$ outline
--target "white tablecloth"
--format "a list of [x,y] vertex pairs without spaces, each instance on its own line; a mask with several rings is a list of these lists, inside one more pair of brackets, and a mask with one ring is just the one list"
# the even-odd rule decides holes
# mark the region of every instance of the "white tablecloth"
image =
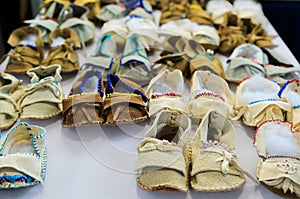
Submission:
[[[89,199],[110,198],[114,199],[157,198],[163,199],[206,198],[222,199],[227,198],[239,198],[243,199],[248,198],[281,198],[261,185],[256,185],[247,177],[246,184],[240,189],[231,192],[221,193],[199,193],[192,191],[185,193],[160,193],[144,191],[137,186],[134,171],[137,155],[136,148],[142,139],[146,128],[148,127],[145,122],[134,125],[123,126],[119,127],[81,127],[73,129],[63,128],[61,124],[61,116],[49,120],[39,121],[27,121],[28,123],[41,126],[47,128],[46,140],[46,144],[48,148],[48,164],[47,168],[46,179],[44,183],[33,187],[23,189],[11,190],[4,190],[0,191],[0,199],[12,199],[62,199],[68,198],[77,199]],[[234,122],[236,129],[236,152],[238,156],[240,165],[254,176],[256,176],[256,169],[258,158],[256,151],[253,145],[254,128],[245,127],[239,120]],[[295,65],[300,65],[279,36],[274,41],[278,46],[275,50],[283,54]],[[78,51],[80,63],[83,63],[85,56],[91,53],[99,35],[99,29],[97,29],[95,39],[86,47],[86,55],[83,50]],[[63,75],[62,85],[66,96],[67,96],[74,80],[74,74]],[[265,27],[269,34],[274,35],[278,34],[266,18]],[[219,55],[220,59],[225,63],[226,57]],[[19,77],[24,78],[24,82],[28,82],[28,77],[24,76]],[[5,63],[1,65],[1,71],[4,71]],[[3,135],[7,134],[6,130]]]

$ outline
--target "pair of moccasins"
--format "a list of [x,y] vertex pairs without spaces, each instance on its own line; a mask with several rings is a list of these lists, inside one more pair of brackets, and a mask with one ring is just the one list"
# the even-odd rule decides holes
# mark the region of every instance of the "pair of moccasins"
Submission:
[[41,183],[45,180],[47,164],[47,149],[45,139],[46,130],[42,127],[28,124],[24,122],[20,122],[9,131],[6,135],[1,141],[0,146],[0,189],[11,189],[22,188],[36,185]]
[[233,5],[228,1],[226,0],[217,1],[219,0],[212,0],[207,3],[206,8],[207,12],[212,16],[212,19],[215,25],[218,29],[220,37],[220,45],[218,49],[221,53],[226,53],[230,52],[238,46],[245,43],[251,43],[255,44],[260,47],[271,47],[275,46],[272,40],[276,37],[268,35],[263,26],[264,22],[264,16],[261,5],[259,3],[252,1],[240,1],[242,0],[235,1]]
[[164,70],[165,68],[176,69],[181,70],[183,74],[186,79],[190,80],[194,72],[198,70],[204,70],[209,71],[220,76],[220,77],[224,78],[224,72],[222,64],[218,58],[211,53],[208,53],[203,46],[199,43],[192,39],[186,39],[180,36],[172,36],[165,40],[164,45],[164,50],[160,53],[160,57],[154,62],[159,66],[155,66],[156,74],[159,74],[161,70]]
[[2,59],[4,62],[6,57],[9,57],[5,70],[6,73],[25,74],[29,70],[37,67],[41,65],[49,66],[52,65],[57,64],[61,65],[61,72],[64,73],[78,71],[79,65],[76,49],[81,47],[80,41],[76,33],[73,29],[69,28],[57,28],[50,34],[49,39],[49,45],[50,49],[46,57],[44,59],[44,43],[42,37],[42,32],[37,27],[29,26],[23,26],[14,30],[9,37],[8,42],[12,48]]
[[282,85],[287,81],[299,76],[300,69],[288,63],[288,61],[279,53],[274,50],[272,50],[265,48],[261,48],[254,44],[243,44],[234,49],[227,61],[227,64],[225,72],[225,79],[231,82],[238,83],[247,78],[255,74],[259,74],[273,80]]
[[300,155],[299,151],[300,147],[299,142],[300,136],[300,132],[294,129],[291,123],[280,120],[275,120],[271,121],[267,121],[258,126],[254,138],[254,147],[256,148],[259,158],[257,168],[257,179],[268,188],[275,193],[287,198],[300,198],[300,173],[299,169],[300,163]]
[[27,71],[27,75],[31,77],[30,84],[25,85],[14,76],[7,73],[1,73],[0,78],[1,84],[0,88],[1,92],[0,104],[1,108],[0,115],[0,129],[8,129],[16,122],[20,115],[21,120],[28,119],[42,120],[51,118],[61,113],[62,109],[63,90],[60,84],[61,80],[60,72],[61,68],[60,65],[53,65],[49,66],[40,66]]
[[174,191],[187,192],[189,188],[201,192],[222,192],[231,191],[241,187],[245,182],[245,174],[255,180],[252,176],[239,165],[237,156],[234,152],[235,146],[235,134],[234,127],[228,119],[216,111],[211,111],[206,114],[194,134],[191,130],[191,119],[186,115],[177,111],[163,110],[156,116],[152,125],[146,133],[146,137],[141,142],[137,148],[138,154],[138,159],[136,165],[136,179],[138,186],[142,189],[149,191]]
[[229,53],[237,47],[245,43],[249,43],[254,44],[260,47],[273,47],[276,45],[271,41],[277,36],[269,36],[261,24],[256,25],[251,23],[250,20],[241,20],[235,15],[231,13],[227,13],[226,15],[228,19],[225,25],[221,24],[218,28],[220,39],[220,44],[218,50],[222,53]]
[[29,24],[40,29],[42,33],[43,42],[48,43],[50,40],[50,35],[55,29],[59,28],[63,29],[66,28],[70,28],[74,30],[77,34],[80,42],[82,46],[83,46],[94,38],[94,34],[95,26],[93,22],[89,18],[90,10],[86,5],[95,5],[92,7],[96,9],[98,2],[95,0],[77,0],[72,2],[65,0],[45,0],[40,6],[40,10],[39,17],[35,19],[25,20],[24,23]]
[[114,20],[104,23],[101,31],[101,35],[97,42],[93,53],[89,56],[88,56],[84,62],[83,67],[91,66],[96,67],[103,72],[103,78],[106,80],[107,73],[114,73],[121,77],[131,80],[142,86],[147,85],[153,76],[152,69],[152,62],[149,58],[149,54],[151,54],[152,49],[157,43],[160,47],[160,42],[158,34],[156,33],[157,25],[150,19],[143,17],[129,17],[123,20]]
[[107,73],[114,73],[121,77],[128,79],[137,83],[142,86],[147,85],[153,76],[152,69],[152,62],[148,59],[147,51],[143,45],[143,37],[137,34],[132,34],[128,35],[125,46],[122,53],[118,53],[118,47],[121,47],[115,40],[117,36],[113,33],[106,33],[101,36],[97,43],[97,45],[93,54],[86,58],[83,65],[80,69],[87,67],[95,67],[103,72],[103,77],[106,82]]
[[226,81],[217,75],[208,71],[203,71],[199,70],[194,73],[190,82],[191,92],[188,98],[185,97],[187,93],[185,88],[187,83],[184,79],[182,72],[179,69],[171,70],[166,69],[153,78],[147,88],[146,93],[149,97],[148,108],[148,113],[150,117],[153,117],[162,110],[171,110],[186,114],[192,118],[199,121],[211,110],[215,110],[229,118],[233,114],[232,107],[234,99],[231,91]]
[[171,21],[179,19],[184,18],[190,19],[193,22],[204,25],[213,25],[211,18],[202,7],[197,0],[185,0],[181,1],[171,0],[161,1],[161,10],[160,23],[161,25]]
[[121,78],[114,74],[108,73],[106,78],[107,80],[105,84],[102,78],[103,75],[101,71],[96,68],[89,67],[84,69],[80,70],[69,94],[68,98],[63,99],[63,115],[62,126],[70,128],[78,126],[97,125],[115,125],[133,123],[145,120],[148,116],[146,106],[148,99],[141,87],[134,82],[124,78]]
[[106,5],[101,8],[99,13],[96,17],[101,21],[107,22],[111,20],[124,18],[125,17],[129,15],[138,16],[142,13],[143,16],[149,18],[153,20],[152,7],[151,3],[147,0],[135,0],[133,1],[127,0],[123,1],[115,1],[114,3]]
[[[50,9],[51,4],[55,2],[62,4],[60,7],[66,6],[67,9],[69,6],[80,6],[85,8],[86,10],[86,7],[88,11],[87,15],[84,11],[84,15],[86,15],[89,20],[94,21],[99,13],[100,11],[100,1],[96,0],[72,0],[74,1],[68,0],[43,0],[39,7],[39,11],[43,13],[47,12],[47,9]],[[61,12],[60,14],[62,14]]]
[[199,43],[206,49],[214,50],[218,49],[218,48],[220,44],[220,39],[218,30],[212,25],[205,25],[196,23],[187,18],[182,18],[180,19],[172,20],[160,26],[159,31],[161,37],[166,39],[171,36],[179,36],[183,37],[187,39],[192,39]]
[[237,16],[238,18],[243,19],[250,19],[252,23],[257,24],[263,23],[264,17],[264,15],[261,4],[258,2],[253,1],[235,0],[232,4],[230,1],[226,0],[209,0],[205,6],[206,11],[210,14],[214,23],[214,24],[219,25],[223,23],[228,19],[226,15],[227,13],[231,13]]

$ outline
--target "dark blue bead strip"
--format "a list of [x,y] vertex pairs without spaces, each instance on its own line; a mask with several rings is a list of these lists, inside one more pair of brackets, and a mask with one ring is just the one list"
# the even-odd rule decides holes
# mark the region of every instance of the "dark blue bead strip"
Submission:
[[130,92],[130,93],[134,93],[141,96],[144,102],[147,102],[148,100],[148,98],[139,90],[131,87],[125,83],[121,80],[120,79],[117,75],[110,73],[109,73],[107,77],[107,81],[108,85],[107,94],[109,94],[113,93],[113,86],[111,80],[112,79],[113,79],[120,84],[120,86],[124,88]]

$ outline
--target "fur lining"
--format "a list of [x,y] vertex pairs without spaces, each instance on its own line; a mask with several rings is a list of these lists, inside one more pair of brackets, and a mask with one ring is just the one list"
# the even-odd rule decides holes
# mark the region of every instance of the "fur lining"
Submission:
[[295,106],[300,105],[300,95],[297,93],[291,90],[287,90],[286,94],[285,95],[285,96],[287,100],[291,105],[291,106]]
[[268,155],[279,155],[296,157],[300,157],[300,146],[299,142],[300,140],[296,140],[296,138],[288,126],[287,126],[274,123],[271,125],[269,125],[268,129],[267,127],[264,133],[265,141],[265,145],[267,149],[268,153]]
[[240,97],[241,97],[241,101],[242,101],[246,104],[247,104],[254,101],[261,100],[272,99],[279,100],[279,98],[277,94],[280,88],[275,82],[266,79],[262,76],[257,74],[248,79],[246,83],[248,85],[244,85],[243,91]]

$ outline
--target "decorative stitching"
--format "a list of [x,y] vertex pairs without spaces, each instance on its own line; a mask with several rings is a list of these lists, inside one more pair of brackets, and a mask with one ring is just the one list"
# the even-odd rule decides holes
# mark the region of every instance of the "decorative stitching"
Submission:
[[[11,134],[18,126],[23,125],[27,126],[27,128],[33,127],[38,128],[42,130],[42,132],[37,134],[33,137],[31,142],[36,153],[37,154],[29,153],[25,153],[19,154],[21,153],[11,154],[12,155],[22,155],[26,154],[27,155],[31,155],[39,159],[42,158],[41,161],[41,174],[40,174],[42,179],[45,180],[47,165],[47,149],[45,146],[42,157],[41,156],[41,152],[38,147],[37,140],[40,139],[44,138],[46,131],[45,129],[39,126],[33,125],[29,125],[28,123],[24,122],[20,122],[18,125],[12,128],[6,137],[4,143],[2,143],[0,150],[0,157],[4,157],[7,155],[3,155],[2,152],[3,149],[6,144],[7,141]],[[32,186],[40,183],[40,181],[37,181],[29,176],[21,175],[17,174],[13,176],[7,176],[5,172],[4,174],[5,175],[0,177],[0,185],[4,185],[2,184],[6,182],[12,183],[17,182],[24,182],[24,185],[21,185],[16,187],[12,187],[9,185],[5,185],[0,187],[0,189],[13,188],[20,188],[30,186]]]
[[262,100],[258,100],[247,103],[250,105],[261,102],[272,101],[279,101],[275,99],[266,99]]
[[195,96],[194,99],[196,99],[203,96],[212,96],[218,98],[219,98],[223,101],[225,102],[225,100],[222,96],[209,92],[202,92],[204,93],[200,93]]
[[15,183],[15,182],[19,182],[30,183],[34,181],[34,179],[29,176],[16,174],[17,175],[10,176],[5,173],[4,174],[3,176],[0,176],[0,184],[2,184],[6,182]]
[[83,88],[86,84],[88,80],[88,79],[92,73],[97,75],[98,81],[97,90],[99,94],[100,94],[102,98],[104,94],[102,91],[102,73],[100,71],[92,69],[92,70],[87,71],[84,76],[82,81],[78,87],[77,90],[73,91],[74,95],[83,93]]
[[292,108],[296,109],[300,108],[300,104],[298,105],[292,106]]
[[151,99],[153,99],[161,97],[183,97],[179,94],[175,93],[166,93],[164,94],[153,94],[151,95]]
[[127,94],[129,93],[123,93],[116,92],[107,94],[106,95],[107,98],[111,98],[117,96],[140,96],[140,95],[133,93]]
[[294,163],[293,161],[285,160],[286,161],[281,161],[277,163],[277,167],[278,171],[286,174],[293,174],[297,172],[297,168]]
[[203,143],[200,147],[200,149],[206,149],[212,147],[214,147],[218,146],[225,150],[229,152],[229,150],[228,146],[224,143],[220,142],[216,140],[213,141],[211,140],[208,141]]

